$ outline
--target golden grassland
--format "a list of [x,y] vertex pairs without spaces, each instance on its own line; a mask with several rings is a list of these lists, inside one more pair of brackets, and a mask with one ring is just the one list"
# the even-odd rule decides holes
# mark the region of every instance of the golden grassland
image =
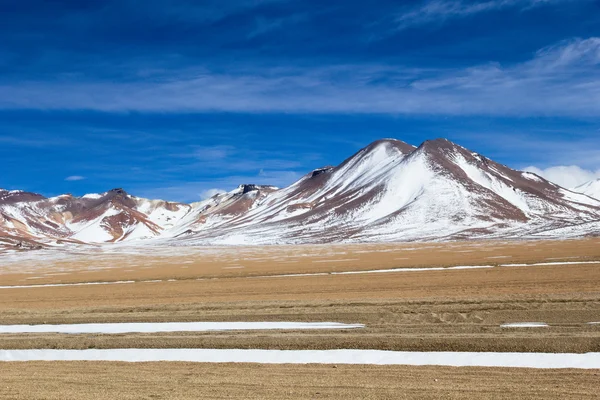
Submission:
[[66,252],[60,249],[49,253],[49,257],[34,257],[41,252],[30,251],[16,262],[9,262],[7,257],[0,255],[5,261],[0,263],[0,281],[2,285],[22,285],[127,280],[188,279],[222,277],[236,277],[396,268],[425,267],[439,267],[461,265],[495,265],[517,263],[600,260],[600,238],[562,241],[499,241],[428,243],[325,245],[222,247],[129,247],[100,248],[88,247],[68,252],[66,257],[59,257]]
[[[0,285],[42,284],[132,280],[136,283],[11,289],[0,289],[0,321],[4,324],[115,322],[249,321],[329,321],[366,324],[366,328],[355,330],[305,331],[207,332],[108,335],[0,334],[0,349],[48,348],[230,348],[319,349],[350,348],[431,351],[600,352],[600,326],[587,323],[600,321],[600,263],[572,264],[583,261],[600,261],[600,239],[558,242],[472,242],[437,244],[404,244],[185,249],[169,254],[163,251],[153,257],[151,248],[144,252],[86,254],[46,260],[32,258],[21,263],[0,264]],[[418,367],[263,365],[161,363],[135,364],[90,362],[0,363],[0,399],[137,398],[474,398],[594,398],[599,371]],[[271,277],[267,275],[334,272],[395,268],[514,264],[553,263],[549,265],[460,270],[423,271],[338,275]],[[500,328],[506,322],[548,322],[548,328],[526,329]],[[139,282],[156,279],[161,282]]]

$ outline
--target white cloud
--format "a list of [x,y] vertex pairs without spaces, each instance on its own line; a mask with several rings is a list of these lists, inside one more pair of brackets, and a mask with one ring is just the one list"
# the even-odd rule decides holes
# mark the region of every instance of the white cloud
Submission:
[[[192,76],[188,72],[163,80],[150,80],[123,83],[75,82],[68,80],[57,82],[0,82],[0,109],[84,109],[112,112],[134,111],[151,112],[236,112],[263,113],[275,112],[312,113],[364,113],[521,116],[600,116],[600,37],[576,39],[541,49],[528,61],[509,65],[490,63],[457,70],[452,68],[426,69],[412,69],[397,65],[341,65],[310,68],[289,68],[253,69],[214,73],[203,70]],[[210,148],[200,149],[198,155],[213,159],[221,159],[230,155],[230,149]]]
[[221,194],[226,192],[226,190],[217,188],[213,188],[205,190],[199,194],[202,200],[208,199],[218,194]]
[[578,166],[572,165],[570,166],[556,166],[542,169],[532,166],[525,168],[526,171],[532,172],[546,179],[563,187],[571,189],[600,177],[600,169],[595,171],[584,169]]
[[85,177],[77,175],[72,175],[74,176],[69,176],[65,178],[65,181],[77,181],[84,180],[85,178]]
[[255,174],[226,176],[209,180],[193,182],[182,182],[166,187],[142,188],[132,188],[131,191],[142,197],[153,199],[160,199],[174,201],[191,202],[198,201],[198,193],[202,199],[210,198],[212,195],[232,190],[242,184],[270,185],[282,188],[286,187],[299,179],[303,174],[293,171],[261,170]]
[[399,15],[396,19],[398,26],[398,30],[433,22],[442,22],[448,19],[466,17],[472,15],[511,7],[526,10],[539,6],[547,4],[564,2],[573,0],[500,0],[478,1],[431,0],[423,2],[420,6],[410,9]]
[[193,155],[199,159],[209,161],[224,160],[236,152],[235,148],[231,146],[219,145],[220,146],[215,146],[197,147],[194,151]]
[[296,171],[284,170],[267,170],[261,169],[258,174],[257,180],[259,184],[276,186],[280,188],[285,187],[300,179],[302,175]]

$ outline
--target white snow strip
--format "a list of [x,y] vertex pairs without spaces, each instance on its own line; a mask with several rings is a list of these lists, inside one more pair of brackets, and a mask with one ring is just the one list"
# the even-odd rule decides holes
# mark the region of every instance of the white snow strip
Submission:
[[434,271],[457,270],[474,269],[478,269],[495,268],[491,265],[483,265],[481,266],[464,266],[442,267],[420,268],[406,268],[384,269],[378,270],[358,271],[336,272],[332,272],[331,275],[339,275],[356,274],[379,273],[402,272],[413,272]]
[[[496,268],[492,265],[473,265],[471,266],[435,267],[421,268],[401,268],[370,270],[309,273],[253,276],[247,277],[252,279],[261,278],[272,278],[295,277],[341,275],[381,273],[408,272],[418,272],[437,271],[456,270],[483,269]],[[126,281],[104,282],[88,282],[76,283],[54,284],[23,285],[7,286],[0,286],[0,289],[42,288],[43,287],[61,287],[91,285],[101,285],[156,282],[163,282],[163,280],[149,280],[145,281]],[[500,264],[500,267],[517,267],[574,264],[600,264],[600,261],[583,261],[581,262],[556,262],[525,264]],[[170,279],[166,282],[175,282],[180,280],[174,279]],[[197,280],[204,280],[204,278],[196,279]],[[222,269],[227,269],[227,266]],[[210,278],[213,279],[220,279],[218,278]],[[228,268],[233,269],[233,267]]]
[[195,332],[218,331],[247,330],[310,330],[333,329],[349,329],[364,328],[364,324],[349,324],[330,322],[170,322],[168,323],[93,323],[89,324],[35,325],[0,325],[0,334],[5,333],[55,333],[78,334],[90,333],[99,334],[146,333],[169,332]]
[[502,264],[499,266],[506,267],[514,267],[535,266],[539,266],[560,265],[568,265],[589,264],[600,264],[600,261],[576,261],[574,262],[546,262],[542,263],[522,264]]
[[254,276],[249,278],[274,278],[291,277],[295,277],[316,276],[325,276],[333,274],[328,272],[324,272],[322,273],[314,273],[294,274],[285,274],[279,275],[259,276]]
[[136,283],[136,281],[131,280],[127,281],[123,281],[103,282],[88,282],[76,283],[54,284],[49,284],[27,285],[4,286],[0,286],[0,289],[14,289],[31,288],[54,287],[64,287],[75,286],[98,285],[104,285],[121,284],[125,284]]
[[546,323],[540,322],[519,322],[517,323],[506,323],[499,326],[502,328],[535,328],[546,327],[550,326]]
[[[254,276],[246,277],[251,279],[262,278],[273,278],[292,277],[315,276],[339,275],[358,274],[381,273],[404,272],[442,271],[449,270],[476,269],[489,268],[495,268],[491,265],[485,266],[465,266],[443,267],[419,268],[399,268],[391,269],[371,270],[355,271],[333,272],[310,273],[294,274],[268,275]],[[65,287],[72,286],[95,285],[125,284],[130,283],[141,283],[164,282],[164,280],[148,280],[144,281],[126,281],[104,282],[88,282],[76,283],[54,284],[25,285],[5,286],[0,286],[0,289],[42,288],[43,287]],[[176,279],[170,279],[165,282],[174,282],[179,281]],[[205,280],[203,277],[195,280]],[[220,279],[218,278],[210,278],[213,279]]]
[[600,322],[589,322],[588,325],[600,325]]
[[600,353],[573,354],[569,353],[488,353],[466,352],[412,352],[369,350],[285,350],[231,349],[109,349],[63,350],[40,349],[38,350],[0,350],[0,361],[106,361],[129,362],[155,362],[164,361],[177,362],[230,363],[290,364],[358,364],[391,365],[473,367],[498,367],[560,369],[566,368],[583,369],[600,369]]
[[419,268],[397,268],[391,269],[369,270],[354,271],[332,272],[311,273],[295,274],[272,275],[268,276],[256,276],[252,278],[270,278],[293,277],[319,276],[334,275],[366,274],[377,273],[409,272],[439,271],[452,270],[475,269],[495,268],[491,265],[486,265],[484,266],[465,266],[443,267]]

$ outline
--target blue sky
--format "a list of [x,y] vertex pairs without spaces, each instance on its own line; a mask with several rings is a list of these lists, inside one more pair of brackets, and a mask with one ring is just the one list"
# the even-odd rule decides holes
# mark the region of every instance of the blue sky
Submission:
[[31,0],[22,2],[0,1],[0,154],[5,166],[0,177],[0,188],[32,190],[49,196],[69,192],[77,195],[122,187],[136,195],[182,201],[196,201],[216,189],[229,190],[241,183],[260,183],[284,186],[318,166],[336,164],[373,140],[389,136],[417,145],[427,139],[444,137],[514,168],[531,167],[564,185],[572,185],[600,176],[600,2],[591,0],[388,1],[238,0],[211,0],[133,1]]

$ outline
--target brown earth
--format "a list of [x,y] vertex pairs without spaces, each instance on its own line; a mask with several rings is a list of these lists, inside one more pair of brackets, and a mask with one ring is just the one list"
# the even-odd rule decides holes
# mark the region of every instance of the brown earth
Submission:
[[[350,348],[445,351],[600,352],[600,326],[587,323],[600,321],[600,263],[549,265],[480,269],[289,277],[256,277],[261,275],[409,267],[600,260],[599,239],[560,242],[472,243],[390,245],[314,246],[212,249],[177,249],[177,255],[133,253],[89,254],[56,260],[0,265],[0,271],[34,268],[42,280],[26,280],[32,273],[0,275],[0,284],[44,283],[162,279],[177,279],[163,282],[10,289],[0,289],[0,321],[4,324],[201,321],[329,321],[366,324],[365,329],[330,331],[280,331],[90,335],[0,335],[0,348],[253,348],[308,349]],[[593,398],[598,371],[544,371],[503,369],[340,366],[282,366],[177,364],[129,364],[90,362],[86,363],[0,363],[0,398],[182,398],[402,398]],[[499,328],[505,322],[546,322],[549,328]],[[88,265],[98,269],[89,274],[82,272]],[[58,263],[66,275],[54,275]],[[37,379],[24,381],[22,377],[35,375]],[[238,269],[223,269],[232,266],[245,266]]]
[[[529,352],[600,352],[600,326],[586,324],[600,319],[600,303],[597,297],[580,296],[576,301],[561,296],[543,297],[535,299],[480,299],[476,301],[464,301],[457,299],[422,301],[392,301],[386,300],[295,302],[262,301],[247,303],[221,303],[116,307],[86,307],[52,311],[42,310],[38,312],[18,310],[2,312],[2,320],[6,323],[35,323],[151,321],[297,321],[363,323],[367,328],[347,330],[307,331],[202,332],[104,335],[92,334],[74,335],[52,334],[0,334],[0,348],[8,349],[37,348],[59,348],[76,349],[99,348],[254,348],[277,349],[326,349],[349,348],[425,351],[506,351]],[[544,321],[552,326],[545,328],[500,328],[503,322]]]
[[591,370],[545,370],[476,368],[374,366],[210,364],[169,363],[167,367],[162,363],[145,363],[141,364],[86,362],[30,362],[26,363],[0,363],[0,397],[4,400],[135,399],[272,399],[481,399],[552,399],[596,399],[600,372]]

